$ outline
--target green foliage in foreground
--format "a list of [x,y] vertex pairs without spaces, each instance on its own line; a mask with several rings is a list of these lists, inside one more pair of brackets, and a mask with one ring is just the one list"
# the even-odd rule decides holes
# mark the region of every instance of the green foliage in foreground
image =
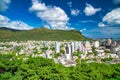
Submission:
[[59,64],[55,64],[53,60],[47,59],[40,57],[33,58],[31,57],[27,60],[15,59],[16,58],[12,55],[8,55],[0,54],[0,80],[119,80],[120,78],[120,64],[114,64],[112,65],[108,64],[90,63],[89,64],[85,63],[78,64],[76,67],[64,67],[63,65]]
[[20,31],[6,30],[7,29],[3,30],[0,29],[0,40],[3,41],[19,41],[23,40],[21,41],[30,40],[43,40],[52,41],[56,41],[71,40],[78,40],[76,41],[81,40],[89,40],[89,39],[82,35],[79,31],[73,30],[63,31],[65,30],[51,30],[43,28],[39,28],[41,29],[37,29],[22,31]]

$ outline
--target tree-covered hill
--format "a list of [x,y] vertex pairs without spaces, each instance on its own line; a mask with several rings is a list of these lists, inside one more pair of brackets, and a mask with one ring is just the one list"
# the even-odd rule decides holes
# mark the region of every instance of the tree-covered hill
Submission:
[[53,60],[45,58],[40,57],[36,57],[34,58],[30,56],[27,60],[23,60],[22,58],[15,57],[13,54],[0,54],[0,80],[120,80],[120,63],[116,64],[112,64],[96,63],[85,63],[83,62],[79,64],[75,67],[64,67],[63,65],[59,64],[55,64],[55,62]]
[[87,38],[80,33],[79,31],[73,30],[66,30],[68,31],[62,30],[51,30],[43,28],[34,29],[30,30],[22,30],[24,31],[20,30],[17,30],[4,28],[0,28],[0,40],[3,41],[13,41],[28,40],[50,40],[54,41],[58,40],[56,41],[69,40],[78,40],[76,41],[83,40],[88,40],[88,38]]

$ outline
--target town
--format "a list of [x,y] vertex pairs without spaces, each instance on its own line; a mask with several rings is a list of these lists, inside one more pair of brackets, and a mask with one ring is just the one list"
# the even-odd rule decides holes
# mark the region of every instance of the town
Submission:
[[23,60],[25,60],[29,57],[28,56],[36,57],[38,56],[46,58],[52,59],[56,62],[54,63],[60,63],[67,67],[72,66],[76,66],[76,64],[81,62],[82,61],[86,61],[86,63],[96,62],[101,63],[105,62],[107,63],[114,64],[120,62],[120,41],[118,41],[110,39],[105,39],[107,40],[87,41],[18,41],[4,42],[0,42],[0,53],[3,54],[15,54],[15,56],[21,56],[17,58],[23,58]]

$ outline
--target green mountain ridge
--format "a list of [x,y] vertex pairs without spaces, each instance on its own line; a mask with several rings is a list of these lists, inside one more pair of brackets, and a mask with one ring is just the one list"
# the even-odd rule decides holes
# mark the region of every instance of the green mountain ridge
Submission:
[[18,41],[33,40],[39,40],[54,41],[59,41],[68,40],[66,41],[70,40],[68,41],[73,40],[77,41],[82,40],[87,40],[90,39],[82,35],[79,31],[73,30],[65,30],[67,31],[63,30],[51,30],[44,28],[40,28],[29,30],[16,30],[2,27],[0,29],[0,41]]

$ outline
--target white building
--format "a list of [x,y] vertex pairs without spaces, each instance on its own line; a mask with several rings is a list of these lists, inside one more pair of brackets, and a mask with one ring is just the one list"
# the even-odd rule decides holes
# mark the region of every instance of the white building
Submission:
[[112,40],[110,39],[108,39],[107,42],[108,45],[111,45],[112,44]]
[[73,41],[71,44],[71,50],[72,48],[71,52],[74,53],[75,51],[75,45]]
[[85,48],[91,48],[91,45],[89,41],[86,41],[85,44]]
[[94,43],[94,47],[98,48],[100,45],[99,41],[95,41]]
[[60,42],[55,42],[55,52],[58,53],[60,52]]
[[71,49],[71,45],[69,44],[67,44],[66,49],[66,59],[70,60],[72,56]]

